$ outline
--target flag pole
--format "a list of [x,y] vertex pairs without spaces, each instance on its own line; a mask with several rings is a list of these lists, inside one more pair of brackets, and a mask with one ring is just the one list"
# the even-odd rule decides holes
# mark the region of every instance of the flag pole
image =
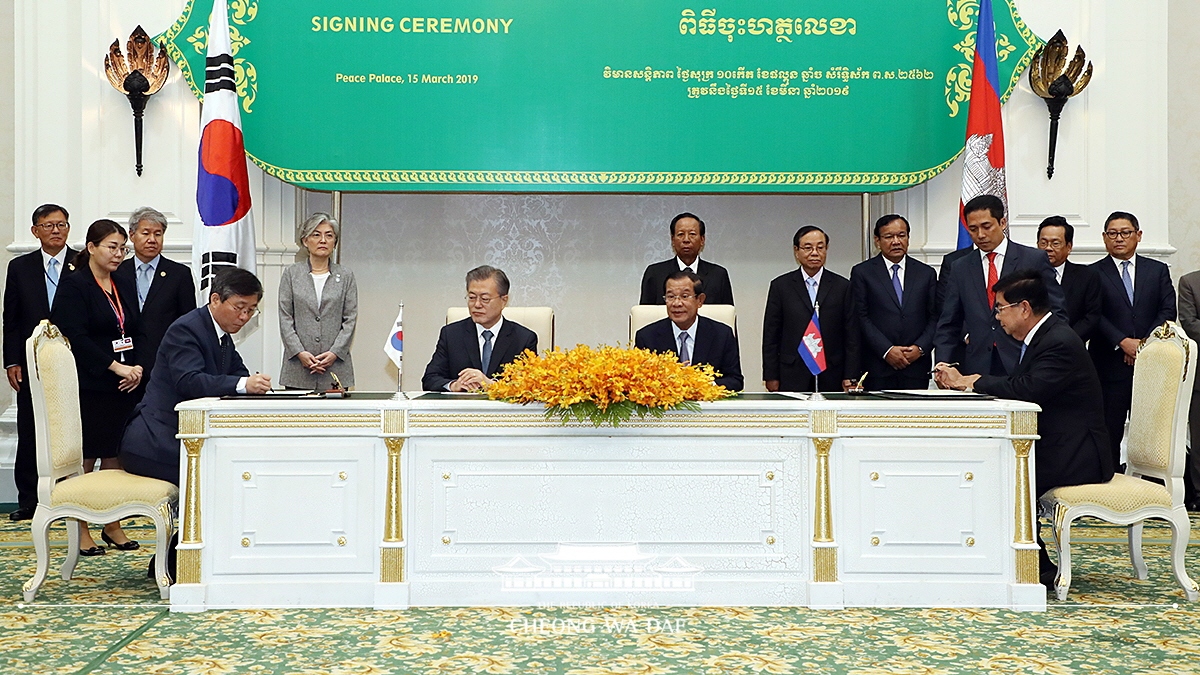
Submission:
[[[817,374],[813,374],[813,392],[808,399],[811,401],[822,401],[826,398],[819,392],[819,373]],[[814,302],[813,316],[819,318],[819,302]]]
[[[403,398],[402,392],[403,390],[402,385],[403,363],[403,351],[401,351],[397,365],[397,398]],[[399,312],[401,317],[403,310],[404,304],[401,300],[399,304]]]

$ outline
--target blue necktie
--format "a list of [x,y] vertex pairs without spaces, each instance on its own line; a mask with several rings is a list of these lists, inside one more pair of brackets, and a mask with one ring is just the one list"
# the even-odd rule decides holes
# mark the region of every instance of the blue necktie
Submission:
[[1130,261],[1122,261],[1122,281],[1128,298],[1131,305],[1133,304],[1134,298],[1134,294],[1133,283],[1129,271]]
[[1021,346],[1020,357],[1019,355],[1018,363],[1019,363],[1024,360],[1023,359],[1024,355],[1026,352],[1027,345],[1023,342]]
[[489,371],[488,367],[491,359],[493,346],[492,341],[493,333],[489,330],[482,331],[482,336],[484,339],[484,343],[482,349],[482,357],[481,361],[483,370],[486,375]]
[[815,278],[810,277],[806,279],[806,283],[810,302],[815,305],[817,294],[817,282]]
[[57,259],[51,258],[46,273],[46,287],[48,302],[48,306],[52,308],[56,291],[57,289],[60,275],[58,269],[59,264]]
[[898,301],[902,306],[903,300],[903,289],[899,277],[900,265],[897,263],[892,266],[893,275],[892,276],[892,284]]
[[144,304],[146,300],[151,283],[151,275],[152,267],[147,263],[142,263],[138,266],[137,283],[137,288],[139,305],[139,309],[144,308]]
[[690,361],[690,353],[688,347],[689,334],[686,332],[681,332],[679,338],[680,347],[679,354],[679,361],[682,363],[686,363]]

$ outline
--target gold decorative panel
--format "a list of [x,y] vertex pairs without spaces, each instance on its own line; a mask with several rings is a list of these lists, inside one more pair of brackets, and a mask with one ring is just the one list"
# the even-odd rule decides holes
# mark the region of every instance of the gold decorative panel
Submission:
[[205,411],[201,410],[183,410],[179,412],[179,434],[205,434]]
[[200,583],[201,579],[201,549],[177,549],[177,582],[182,584],[191,583]]
[[838,581],[837,567],[837,549],[832,547],[820,547],[813,550],[814,581],[819,582],[834,582]]
[[1038,433],[1037,428],[1037,412],[1033,411],[1018,411],[1010,413],[1011,434],[1016,435],[1035,435]]
[[404,549],[396,547],[385,547],[380,550],[381,558],[380,582],[385,583],[395,583],[405,581],[404,576]]
[[1016,579],[1017,583],[1028,584],[1040,583],[1038,555],[1037,550],[1031,549],[1020,549],[1016,551]]

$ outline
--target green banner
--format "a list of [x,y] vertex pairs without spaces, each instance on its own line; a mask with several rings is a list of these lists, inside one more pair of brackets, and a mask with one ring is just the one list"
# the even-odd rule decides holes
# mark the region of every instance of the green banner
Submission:
[[[853,192],[896,190],[922,182],[942,171],[963,148],[978,0],[907,2],[840,0],[791,2],[618,0],[606,2],[471,0],[361,0],[357,2],[229,0],[230,25],[247,155],[268,174],[309,189],[358,191]],[[191,0],[178,21],[161,37],[198,97],[202,91],[210,0]],[[1010,0],[995,0],[1001,85],[1006,99],[1041,41],[1020,20]]]

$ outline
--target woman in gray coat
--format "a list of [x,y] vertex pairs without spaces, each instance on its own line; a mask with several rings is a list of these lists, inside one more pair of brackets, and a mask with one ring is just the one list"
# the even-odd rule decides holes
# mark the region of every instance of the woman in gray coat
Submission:
[[329,214],[315,213],[300,226],[299,242],[309,250],[308,260],[295,263],[283,272],[279,291],[280,327],[284,353],[280,382],[287,388],[327,390],[333,386],[330,373],[336,374],[342,385],[348,388],[354,383],[350,350],[357,320],[357,289],[353,273],[347,268],[331,262],[331,255],[338,241],[339,225]]

